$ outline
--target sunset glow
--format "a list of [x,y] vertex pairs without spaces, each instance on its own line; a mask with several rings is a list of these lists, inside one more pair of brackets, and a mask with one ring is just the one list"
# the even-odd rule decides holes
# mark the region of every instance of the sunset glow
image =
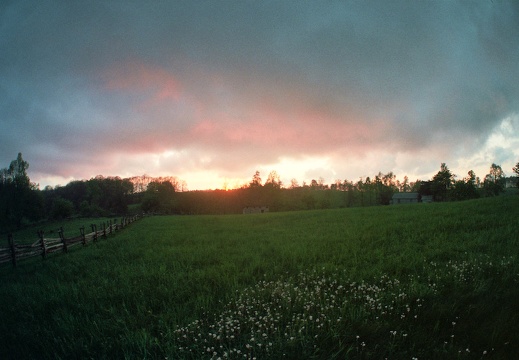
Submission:
[[223,2],[214,7],[204,3],[137,4],[132,2],[107,5],[103,3],[59,5],[23,0],[1,7],[0,50],[4,59],[0,62],[1,160],[5,168],[19,151],[30,164],[29,177],[42,188],[98,175],[127,177],[136,175],[175,176],[185,181],[189,190],[239,187],[248,183],[257,169],[265,181],[270,171],[276,170],[287,187],[294,178],[301,184],[322,177],[329,185],[337,179],[355,180],[391,171],[400,179],[429,179],[444,162],[460,178],[472,169],[483,179],[492,163],[500,164],[507,176],[519,158],[519,46],[519,8],[515,2],[373,2],[335,2],[319,6],[310,2],[251,3]]

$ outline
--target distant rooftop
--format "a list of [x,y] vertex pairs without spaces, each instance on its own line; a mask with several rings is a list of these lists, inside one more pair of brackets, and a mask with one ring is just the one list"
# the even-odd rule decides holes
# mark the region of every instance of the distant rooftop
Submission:
[[399,193],[394,193],[392,198],[395,199],[414,199],[419,197],[419,194],[416,192],[397,192]]

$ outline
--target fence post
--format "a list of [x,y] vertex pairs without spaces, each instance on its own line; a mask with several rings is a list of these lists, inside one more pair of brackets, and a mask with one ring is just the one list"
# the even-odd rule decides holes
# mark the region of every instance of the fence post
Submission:
[[37,232],[40,239],[40,245],[42,252],[42,258],[45,259],[46,257],[46,251],[47,251],[45,242],[44,237],[44,231],[42,230],[38,230],[38,232]]
[[63,229],[61,226],[58,232],[60,237],[63,244],[63,252],[68,252],[68,250],[66,240],[63,233]]
[[81,242],[82,240],[82,245],[85,246],[86,244],[85,229],[83,225],[81,228],[80,226],[80,233],[82,238]]
[[11,255],[12,259],[13,267],[16,267],[16,250],[12,234],[10,232],[8,235],[8,241],[9,247],[11,251]]
[[93,241],[96,242],[97,242],[97,226],[95,224],[91,224],[92,232],[94,233],[93,237]]
[[110,218],[109,223],[109,234],[112,234],[112,221]]
[[103,233],[103,237],[106,238],[106,223],[104,222],[102,223]]

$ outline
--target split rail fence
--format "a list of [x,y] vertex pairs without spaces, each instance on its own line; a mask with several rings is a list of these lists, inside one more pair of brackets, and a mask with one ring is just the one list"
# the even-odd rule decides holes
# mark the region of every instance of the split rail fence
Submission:
[[31,244],[16,244],[13,238],[12,234],[8,234],[8,248],[0,247],[0,264],[11,262],[15,268],[19,260],[40,256],[44,259],[50,254],[58,252],[62,252],[66,253],[72,247],[79,244],[86,245],[91,242],[97,242],[99,238],[105,238],[109,235],[125,227],[139,219],[141,216],[135,215],[136,216],[122,218],[120,222],[110,220],[108,223],[102,222],[98,228],[96,224],[91,224],[91,232],[86,233],[84,226],[80,228],[80,235],[75,237],[66,238],[62,227],[58,230],[59,238],[47,238],[42,230],[38,231],[38,240]]

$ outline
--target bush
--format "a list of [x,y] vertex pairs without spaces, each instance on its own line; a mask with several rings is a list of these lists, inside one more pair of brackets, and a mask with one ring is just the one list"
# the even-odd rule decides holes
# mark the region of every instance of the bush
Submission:
[[72,202],[68,200],[61,198],[56,198],[53,202],[51,213],[51,218],[54,219],[60,219],[67,218],[73,215],[74,210],[74,206]]

